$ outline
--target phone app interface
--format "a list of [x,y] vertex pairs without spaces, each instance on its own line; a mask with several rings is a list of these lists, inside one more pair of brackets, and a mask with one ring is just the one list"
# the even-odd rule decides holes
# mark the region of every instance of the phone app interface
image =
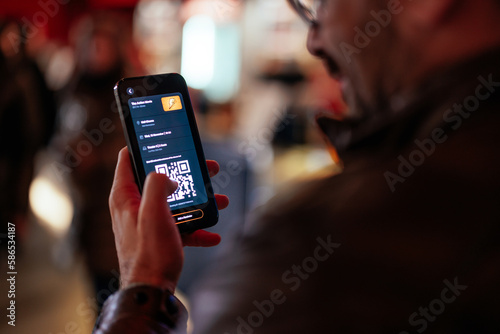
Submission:
[[[205,203],[208,199],[205,188],[186,111],[182,96],[180,93],[165,95],[158,95],[136,98],[132,98],[128,101],[146,175],[152,172],[163,173],[179,183],[178,190],[167,199],[172,210],[179,209]],[[176,219],[187,221],[199,218],[204,214],[199,210],[195,210],[194,214],[184,216]]]

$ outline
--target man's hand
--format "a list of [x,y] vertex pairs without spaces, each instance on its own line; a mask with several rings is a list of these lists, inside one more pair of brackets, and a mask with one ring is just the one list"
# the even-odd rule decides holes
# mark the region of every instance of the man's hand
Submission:
[[[217,245],[221,240],[218,234],[200,230],[190,234],[181,236],[171,214],[166,198],[176,190],[177,183],[169,179],[166,175],[151,173],[146,177],[142,198],[135,181],[128,150],[125,148],[120,151],[109,202],[121,275],[122,288],[134,283],[144,283],[154,285],[174,291],[182,268],[183,260],[182,245],[208,247]],[[216,195],[216,199],[219,209],[224,209],[228,204],[228,198],[223,195]],[[211,176],[216,175],[219,169],[218,164],[214,161],[206,161]]]

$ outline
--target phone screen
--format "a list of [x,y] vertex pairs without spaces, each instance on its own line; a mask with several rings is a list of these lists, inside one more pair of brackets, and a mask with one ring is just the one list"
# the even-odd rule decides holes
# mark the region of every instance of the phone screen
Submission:
[[[176,73],[154,76],[123,79],[114,87],[127,138],[127,142],[131,153],[139,186],[142,190],[145,176],[151,172],[166,174],[169,178],[178,182],[178,189],[166,199],[181,232],[187,232],[214,225],[218,219],[218,213],[205,162],[202,148],[186,86],[182,77]],[[152,88],[146,89],[144,84],[148,78],[153,78],[158,84]]]
[[179,186],[175,193],[167,198],[171,209],[183,208],[201,204],[207,202],[207,197],[194,143],[182,95],[178,94],[158,95],[128,99],[129,106],[141,155],[142,162],[146,175],[152,172],[166,174],[172,179],[178,182]]

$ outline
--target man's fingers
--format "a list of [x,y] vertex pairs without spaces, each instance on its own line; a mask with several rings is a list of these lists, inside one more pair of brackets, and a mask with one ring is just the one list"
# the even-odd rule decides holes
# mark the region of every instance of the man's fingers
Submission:
[[[210,232],[203,230],[198,230],[194,232],[189,234],[183,234],[182,236],[183,246],[202,247],[210,247],[218,245],[220,243],[221,239],[220,235],[215,233]],[[227,196],[218,194],[215,194],[215,198],[217,203],[218,209],[221,210],[225,208],[229,205],[229,200]]]
[[110,210],[112,214],[121,214],[130,210],[136,215],[140,204],[141,196],[137,185],[135,182],[134,176],[127,148],[124,148],[119,152],[117,164],[115,171],[114,179],[109,199]]
[[[210,177],[213,177],[219,173],[220,167],[218,163],[216,161],[212,160],[206,160],[207,166],[209,173]],[[229,200],[227,196],[219,194],[215,194],[215,197],[217,204],[219,210],[225,209],[229,204]]]
[[220,168],[219,164],[216,161],[212,160],[206,160],[207,166],[209,173],[210,177],[216,176],[220,169]]
[[229,199],[226,195],[216,194],[215,193],[215,198],[217,205],[218,209],[221,210],[227,208],[229,204]]
[[[133,207],[137,217],[137,210],[141,219],[139,229],[147,229],[142,231],[146,233],[166,233],[178,236],[178,232],[177,227],[173,221],[166,198],[174,192],[178,186],[177,182],[171,180],[165,175],[161,174],[151,173],[147,178],[144,186],[142,198],[135,180],[128,149],[124,147],[119,153],[115,175],[110,197],[110,206],[112,211],[121,214]],[[209,247],[214,246],[220,243],[221,237],[217,234],[202,230],[198,230],[193,233],[182,235],[182,240],[185,246]],[[221,210],[227,207],[229,203],[228,197],[224,195],[216,194],[215,197],[218,207]],[[207,165],[211,178],[219,172],[219,164],[215,161],[211,160],[207,160]]]
[[210,232],[203,230],[198,230],[194,232],[189,234],[183,234],[182,239],[184,246],[201,247],[210,247],[218,245],[220,243],[221,239],[220,235],[215,233]]
[[118,155],[118,159],[114,177],[113,188],[118,188],[119,191],[123,187],[128,187],[133,186],[138,189],[134,179],[134,175],[129,155],[128,148],[124,146],[120,151]]

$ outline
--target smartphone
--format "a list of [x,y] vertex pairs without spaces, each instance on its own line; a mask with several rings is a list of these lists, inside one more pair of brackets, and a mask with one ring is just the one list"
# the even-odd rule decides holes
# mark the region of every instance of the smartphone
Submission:
[[120,79],[114,88],[114,92],[134,170],[137,184],[142,193],[146,175],[151,172],[163,173],[179,183],[178,189],[166,199],[181,233],[188,233],[215,225],[218,220],[218,211],[195,118],[186,83],[181,75],[174,73]]

